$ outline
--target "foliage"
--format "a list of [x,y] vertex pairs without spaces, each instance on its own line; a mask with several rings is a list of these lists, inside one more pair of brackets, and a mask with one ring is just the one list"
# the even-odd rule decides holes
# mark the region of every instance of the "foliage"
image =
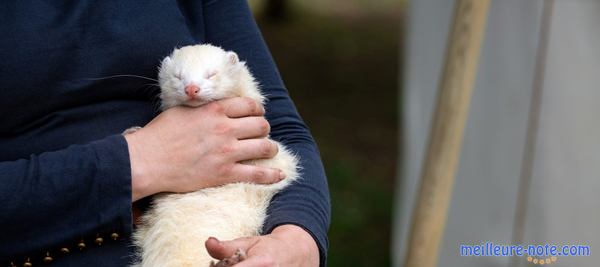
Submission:
[[315,11],[299,1],[291,1],[288,21],[275,23],[258,19],[261,29],[279,67],[290,94],[319,144],[328,177],[332,199],[332,224],[330,230],[329,266],[389,266],[392,199],[395,179],[398,132],[397,128],[398,102],[398,47],[401,6],[396,4],[397,12],[372,13],[372,8],[361,14],[337,12],[326,14],[323,10]]

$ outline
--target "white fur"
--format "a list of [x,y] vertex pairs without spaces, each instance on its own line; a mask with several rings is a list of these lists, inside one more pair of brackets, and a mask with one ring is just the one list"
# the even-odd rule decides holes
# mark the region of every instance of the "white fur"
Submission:
[[[294,181],[299,178],[297,157],[278,142],[279,153],[271,159],[249,161],[244,163],[273,168],[281,169],[287,178],[273,185],[260,185],[245,183],[237,183],[184,194],[162,194],[155,197],[152,206],[142,218],[142,222],[134,234],[134,243],[139,249],[139,261],[133,266],[154,267],[185,267],[192,266],[207,267],[212,260],[203,245],[210,235],[224,241],[246,236],[259,235],[266,216],[266,209],[273,195]],[[235,96],[246,96],[263,103],[264,99],[260,92],[257,84],[244,63],[240,62],[236,54],[211,45],[196,45],[177,49],[162,62],[159,74],[162,105],[163,109],[179,105],[198,106],[214,100]],[[183,87],[193,82],[200,87],[200,100],[188,101]]]

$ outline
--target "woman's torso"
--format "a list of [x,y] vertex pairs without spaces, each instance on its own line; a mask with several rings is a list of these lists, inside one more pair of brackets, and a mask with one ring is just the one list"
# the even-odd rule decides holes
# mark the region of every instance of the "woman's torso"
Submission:
[[169,54],[174,47],[203,41],[201,1],[185,5],[173,0],[156,1],[17,1],[0,3],[0,15],[3,19],[0,25],[0,129],[0,161],[13,160],[33,154],[60,149],[72,144],[82,144],[121,132],[128,127],[145,124],[157,114],[156,97],[157,88],[150,80],[122,77],[98,80],[104,77],[127,74],[156,78],[157,67],[163,57]]

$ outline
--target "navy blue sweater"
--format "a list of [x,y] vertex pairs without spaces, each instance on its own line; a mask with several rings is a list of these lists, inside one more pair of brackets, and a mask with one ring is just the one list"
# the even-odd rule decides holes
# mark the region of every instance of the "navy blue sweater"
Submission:
[[144,80],[131,78],[93,79],[112,75],[131,74],[156,78],[158,62],[176,47],[200,43],[211,43],[236,52],[247,64],[262,86],[269,99],[266,116],[272,127],[272,138],[284,143],[300,156],[304,178],[273,198],[264,231],[268,233],[280,224],[294,224],[303,227],[315,238],[321,252],[321,265],[325,263],[330,212],[327,183],[316,145],[290,99],[247,5],[245,0],[176,1],[172,0],[134,1],[81,1],[28,0],[24,1],[2,1],[0,7],[0,176],[0,266],[8,266],[11,261],[20,266],[28,259],[35,265],[49,255],[55,266],[126,266],[131,259],[132,249],[128,239],[132,231],[130,162],[126,143],[120,133],[129,126],[144,125],[157,115],[157,89]]

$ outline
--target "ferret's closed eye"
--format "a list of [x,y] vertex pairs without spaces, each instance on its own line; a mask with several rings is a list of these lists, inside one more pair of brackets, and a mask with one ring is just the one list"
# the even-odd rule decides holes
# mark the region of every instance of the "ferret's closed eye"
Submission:
[[216,77],[217,73],[217,71],[211,71],[207,73],[206,77],[207,79],[211,79],[215,77]]

